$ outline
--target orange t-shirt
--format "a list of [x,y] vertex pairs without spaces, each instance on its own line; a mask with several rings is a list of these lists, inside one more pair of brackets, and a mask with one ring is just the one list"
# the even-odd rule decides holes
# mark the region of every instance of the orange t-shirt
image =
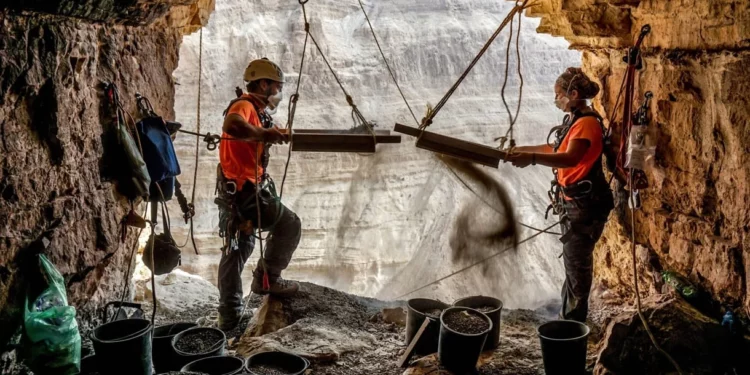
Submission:
[[[256,167],[258,179],[265,172],[259,162],[263,151],[263,144],[260,142],[251,142],[227,140],[221,140],[220,145],[220,161],[222,169],[226,178],[235,181],[238,185],[238,189],[241,189],[245,181],[256,182]],[[253,104],[245,100],[240,100],[233,104],[228,110],[227,115],[236,114],[240,116],[252,126],[262,127],[259,116]],[[249,95],[245,94],[242,98],[248,98],[256,103],[257,99]],[[222,138],[233,138],[229,134],[223,133]],[[257,101],[258,106],[262,106]]]
[[574,123],[559,147],[558,152],[566,152],[570,141],[574,139],[585,139],[589,141],[590,145],[583,158],[577,165],[571,168],[559,168],[557,171],[557,178],[559,183],[563,186],[569,186],[583,179],[589,173],[601,154],[603,149],[603,135],[601,126],[596,118],[591,116],[587,116],[579,119]]

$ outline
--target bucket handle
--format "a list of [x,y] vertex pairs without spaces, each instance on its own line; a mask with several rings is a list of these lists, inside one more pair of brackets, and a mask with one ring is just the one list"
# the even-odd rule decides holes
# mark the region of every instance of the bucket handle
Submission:
[[142,305],[138,303],[119,301],[111,301],[105,305],[103,312],[103,321],[108,323],[109,319],[108,313],[111,305],[118,308],[121,307],[133,308],[138,310],[143,313]]

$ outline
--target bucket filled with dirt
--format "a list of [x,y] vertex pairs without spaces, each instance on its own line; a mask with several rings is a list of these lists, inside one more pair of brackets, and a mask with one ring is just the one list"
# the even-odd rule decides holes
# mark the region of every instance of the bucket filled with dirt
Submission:
[[159,326],[154,329],[153,336],[153,362],[154,368],[157,374],[165,373],[169,371],[176,371],[181,368],[175,364],[178,360],[172,344],[172,340],[175,335],[188,329],[196,327],[197,323],[185,322]]
[[502,301],[496,298],[485,296],[473,296],[460,299],[454,302],[454,306],[468,307],[480,311],[489,317],[492,322],[492,329],[485,343],[484,350],[490,350],[495,349],[499,346],[500,338],[500,330],[501,316],[503,305]]
[[246,360],[245,368],[248,374],[257,375],[301,375],[305,373],[310,364],[308,360],[299,356],[282,352],[263,352],[251,356]]
[[440,316],[443,310],[449,307],[449,305],[438,300],[417,298],[408,300],[407,305],[406,336],[405,345],[409,345],[426,318],[430,320],[430,324],[422,335],[415,348],[415,354],[422,356],[431,354],[437,351],[440,326],[439,322]]
[[172,340],[172,346],[176,354],[175,364],[181,368],[187,364],[196,360],[208,357],[220,356],[224,354],[224,349],[226,341],[226,335],[220,330],[215,328],[205,327],[196,327],[181,332],[174,336]]
[[473,309],[465,307],[452,307],[444,310],[440,319],[438,354],[440,362],[446,369],[458,373],[470,372],[476,370],[476,364],[482,351],[489,333],[493,325],[491,319],[485,314]]

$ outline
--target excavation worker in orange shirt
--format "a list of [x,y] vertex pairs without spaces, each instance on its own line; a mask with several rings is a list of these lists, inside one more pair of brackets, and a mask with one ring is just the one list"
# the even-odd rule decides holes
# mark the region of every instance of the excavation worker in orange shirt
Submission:
[[562,291],[562,318],[585,322],[588,312],[588,302],[593,276],[593,253],[595,245],[599,239],[614,203],[611,189],[604,175],[602,161],[605,132],[602,119],[587,102],[598,94],[599,86],[588,78],[580,68],[569,68],[557,79],[554,89],[556,106],[567,114],[562,125],[552,129],[550,136],[554,135],[555,141],[544,145],[514,147],[506,160],[520,168],[536,164],[552,167],[555,178],[550,194],[553,201],[550,206],[561,218],[563,253],[566,276]]
[[285,80],[283,72],[277,64],[264,58],[250,62],[244,74],[247,92],[231,102],[224,113],[223,136],[220,145],[220,163],[217,173],[217,190],[220,196],[216,199],[220,212],[220,235],[225,239],[219,269],[218,282],[220,294],[219,317],[219,328],[225,330],[233,329],[241,318],[243,292],[241,274],[247,260],[253,252],[259,227],[269,232],[268,241],[253,273],[251,288],[252,293],[288,296],[297,292],[300,284],[282,279],[280,274],[289,264],[301,238],[301,223],[299,217],[281,203],[275,192],[275,187],[267,172],[270,145],[288,143],[288,135],[274,126],[271,115],[279,105]]

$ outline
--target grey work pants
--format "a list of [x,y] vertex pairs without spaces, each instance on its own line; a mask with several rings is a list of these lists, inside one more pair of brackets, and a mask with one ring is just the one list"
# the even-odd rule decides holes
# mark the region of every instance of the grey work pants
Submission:
[[565,202],[565,209],[567,216],[562,219],[561,224],[563,236],[559,239],[563,244],[563,257],[566,275],[561,294],[562,300],[562,308],[561,315],[563,319],[585,322],[588,312],[589,305],[588,301],[593,279],[593,254],[594,248],[602,234],[610,209],[601,210],[608,207],[605,203],[601,206],[594,205],[583,207],[572,202]]
[[[264,230],[270,230],[270,236],[264,247],[264,260],[271,282],[278,278],[283,270],[288,266],[301,238],[301,221],[295,213],[280,203],[266,201],[261,203],[261,218],[260,223]],[[255,246],[255,238],[251,235],[240,233],[237,249],[228,248],[224,249],[219,266],[218,282],[220,297],[219,312],[241,311],[242,306],[242,298],[243,294],[241,274],[247,260],[251,255]],[[254,229],[258,227],[255,188],[248,182],[241,191],[237,192],[234,201],[242,220],[252,220]],[[231,214],[219,205],[222,226],[226,223],[226,218]],[[262,270],[260,258],[255,270]]]

